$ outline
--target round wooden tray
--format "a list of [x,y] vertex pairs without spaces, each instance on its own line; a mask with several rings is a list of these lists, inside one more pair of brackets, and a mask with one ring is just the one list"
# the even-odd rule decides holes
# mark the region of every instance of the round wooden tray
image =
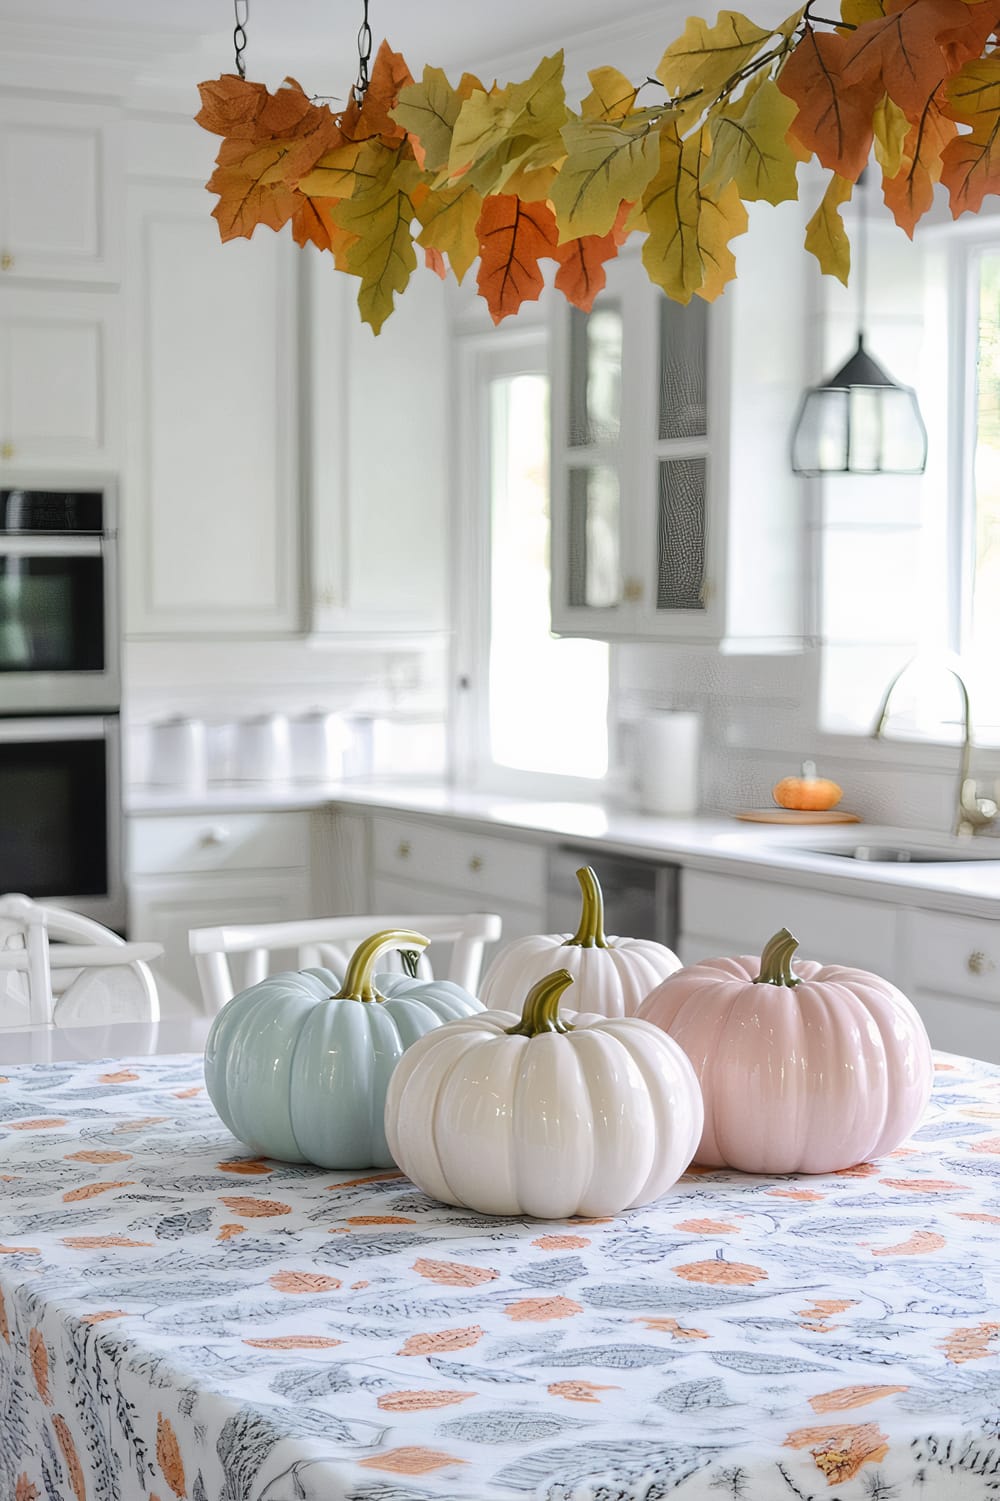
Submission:
[[791,825],[812,825],[861,823],[859,815],[836,809],[819,811],[785,809],[777,808],[741,811],[735,814],[735,818],[745,821],[760,823]]

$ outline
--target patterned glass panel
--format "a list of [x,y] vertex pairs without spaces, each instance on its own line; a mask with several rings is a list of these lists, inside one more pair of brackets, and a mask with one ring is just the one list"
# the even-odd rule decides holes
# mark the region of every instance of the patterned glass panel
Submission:
[[621,595],[619,494],[617,474],[607,466],[573,469],[569,477],[569,560],[568,603],[574,607],[608,608],[619,603]]
[[708,355],[707,342],[708,306],[698,297],[685,307],[665,297],[660,302],[659,403],[658,435],[661,440],[704,436],[707,432],[707,411],[706,396]]
[[614,303],[607,303],[587,314],[577,309],[572,310],[570,330],[570,419],[569,444],[576,447],[616,442],[619,437],[622,357],[622,316],[620,308]]
[[705,559],[706,465],[703,457],[661,461],[659,468],[659,494],[657,544],[657,608],[663,610],[693,610],[705,608],[702,593]]

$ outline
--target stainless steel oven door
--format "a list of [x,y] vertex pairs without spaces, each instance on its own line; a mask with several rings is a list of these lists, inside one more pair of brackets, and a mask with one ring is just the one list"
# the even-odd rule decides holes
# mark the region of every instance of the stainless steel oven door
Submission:
[[0,892],[17,892],[68,907],[123,932],[126,919],[122,845],[120,729],[118,715],[0,719]]
[[116,709],[120,701],[116,543],[114,536],[49,536],[0,533],[0,715]]

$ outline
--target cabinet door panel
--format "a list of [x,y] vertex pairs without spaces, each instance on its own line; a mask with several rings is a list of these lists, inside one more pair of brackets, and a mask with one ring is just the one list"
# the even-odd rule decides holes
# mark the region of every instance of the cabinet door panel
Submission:
[[919,988],[909,992],[910,998],[924,1021],[933,1046],[944,1051],[1000,1064],[1000,1002],[980,1003],[955,995]]
[[656,610],[699,610],[704,608],[704,586],[707,510],[706,461],[704,457],[660,460],[656,548],[657,585],[656,594]]
[[0,293],[0,436],[4,458],[18,464],[70,465],[117,460],[116,435],[111,418],[115,408],[116,365],[119,358],[115,309],[102,294],[65,292],[54,298],[50,294],[31,291]]
[[606,609],[619,603],[622,596],[620,552],[620,503],[618,477],[614,470],[605,466],[569,470],[568,579],[568,603],[573,608]]
[[696,298],[685,307],[663,296],[659,304],[659,389],[658,436],[660,440],[688,439],[706,436],[708,431],[708,311],[706,302]]

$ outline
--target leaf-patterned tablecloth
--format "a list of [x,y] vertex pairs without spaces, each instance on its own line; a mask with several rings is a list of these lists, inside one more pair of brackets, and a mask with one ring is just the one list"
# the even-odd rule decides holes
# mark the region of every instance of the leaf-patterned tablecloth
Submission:
[[654,1206],[607,1221],[544,1222],[492,1219],[439,1206],[395,1173],[349,1175],[255,1160],[221,1126],[204,1092],[198,1056],[14,1067],[0,1085],[0,1501],[426,1501],[537,1497],[552,1501],[813,1501],[945,1501],[1000,1495],[1000,1069],[941,1056],[931,1110],[912,1140],[890,1158],[823,1178],[767,1179],[695,1171]]

